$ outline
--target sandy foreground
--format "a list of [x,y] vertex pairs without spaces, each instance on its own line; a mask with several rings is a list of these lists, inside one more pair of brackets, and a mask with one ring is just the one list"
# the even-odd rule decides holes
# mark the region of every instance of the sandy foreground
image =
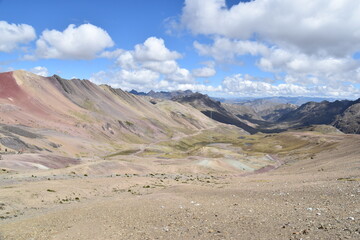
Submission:
[[64,169],[23,172],[16,172],[1,170],[0,179],[0,239],[194,239],[360,239],[360,137],[345,135],[336,148],[319,153],[310,158],[299,155],[293,155],[280,159],[285,162],[281,167],[267,172],[245,176],[241,174],[220,172],[209,174],[199,171],[175,173],[171,171],[162,173],[162,169],[152,170],[148,173],[145,168],[137,173],[97,173],[85,174]]

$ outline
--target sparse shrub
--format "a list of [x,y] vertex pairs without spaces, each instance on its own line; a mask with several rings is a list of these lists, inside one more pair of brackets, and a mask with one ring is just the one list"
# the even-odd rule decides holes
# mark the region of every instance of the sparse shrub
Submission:
[[126,125],[130,126],[134,126],[134,123],[133,123],[129,121],[125,121]]

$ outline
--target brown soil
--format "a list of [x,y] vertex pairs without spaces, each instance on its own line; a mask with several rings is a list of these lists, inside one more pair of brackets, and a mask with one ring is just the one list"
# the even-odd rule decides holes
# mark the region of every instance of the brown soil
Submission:
[[[94,160],[67,168],[25,172],[1,171],[0,178],[0,239],[360,239],[360,137],[348,135],[335,136],[321,136],[338,144],[335,148],[310,156],[304,151],[300,154],[291,154],[280,156],[284,164],[271,171],[246,176],[230,173],[209,173],[204,169],[195,173],[189,169],[176,170],[179,166],[172,165],[173,160],[169,160],[169,165],[159,165],[120,161],[116,163],[111,161]],[[112,173],[101,170],[101,166],[116,169]],[[307,138],[319,137],[304,134]],[[134,166],[148,166],[142,168]]]

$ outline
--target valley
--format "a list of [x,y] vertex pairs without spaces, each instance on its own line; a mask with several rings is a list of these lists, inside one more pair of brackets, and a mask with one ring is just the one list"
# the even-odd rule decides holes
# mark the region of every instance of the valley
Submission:
[[[309,103],[299,106],[288,104],[257,105],[251,108],[247,105],[224,104],[198,93],[152,94],[157,97],[136,95],[105,85],[98,85],[79,79],[65,80],[58,76],[42,77],[23,71],[0,73],[0,239],[357,239],[360,235],[360,189],[360,135],[345,133],[334,127],[346,120],[355,124],[357,115],[352,109],[357,107],[357,101]],[[311,115],[324,116],[325,122],[320,117],[315,121]]]

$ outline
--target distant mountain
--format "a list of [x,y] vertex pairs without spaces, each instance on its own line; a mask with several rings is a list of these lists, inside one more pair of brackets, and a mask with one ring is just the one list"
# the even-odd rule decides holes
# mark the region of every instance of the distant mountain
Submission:
[[133,89],[130,91],[128,92],[135,95],[145,96],[148,94],[144,92],[139,92]]
[[[360,134],[360,103],[356,103],[349,107],[342,113],[336,117],[335,121],[331,124],[343,132],[348,133],[353,133]],[[359,100],[355,101],[359,102]]]
[[225,103],[226,102],[226,98],[214,97],[208,96],[215,101],[220,101],[218,102]]
[[270,106],[267,108],[257,113],[265,120],[271,122],[277,122],[279,118],[280,118],[285,115],[294,110],[297,109],[297,106],[293,104],[277,104],[279,105]]
[[131,90],[129,93],[136,95],[144,96],[148,96],[154,98],[165,99],[169,100],[173,98],[174,97],[181,96],[185,96],[193,94],[194,93],[190,90],[180,91],[174,91],[168,92],[164,91],[156,92],[152,90],[147,93],[143,92],[138,92],[135,90]]
[[345,100],[338,100],[331,98],[307,97],[277,97],[255,98],[238,98],[234,99],[212,98],[206,95],[189,91],[159,92],[150,91],[149,93],[144,93],[133,90],[131,93],[138,95],[150,96],[154,98],[169,99],[182,103],[186,103],[201,111],[203,114],[220,122],[235,125],[251,133],[260,132],[277,132],[284,131],[290,128],[306,127],[319,124],[333,125],[345,133],[360,133],[360,107],[359,100],[355,101]]
[[275,122],[285,114],[296,109],[297,107],[296,105],[288,103],[284,103],[287,101],[282,101],[282,99],[268,98],[264,98],[262,99],[258,99],[251,101],[249,101],[242,103],[237,104],[240,105],[246,106],[250,108],[263,120],[271,122]]
[[290,122],[297,126],[306,126],[314,124],[331,124],[335,120],[337,115],[342,113],[349,107],[355,103],[353,101],[343,100],[341,101],[330,102],[328,101],[323,101],[319,103],[315,102],[309,102],[302,105],[299,108],[284,115],[278,119],[278,122]]
[[232,103],[243,104],[256,101],[267,101],[279,104],[292,104],[300,106],[301,105],[308,102],[320,102],[325,100],[330,102],[335,101],[340,99],[330,98],[310,97],[266,97],[264,98],[237,98],[227,99],[223,101],[227,103]]
[[[227,111],[232,113],[240,119],[245,120],[255,125],[250,125],[259,131],[264,132],[279,132],[284,131],[290,128],[302,128],[314,125],[330,125],[334,126],[345,133],[360,133],[360,99],[355,101],[345,100],[336,100],[332,102],[326,100],[319,102],[311,101],[298,106],[294,104],[286,103],[290,100],[293,102],[300,102],[300,100],[306,100],[314,98],[292,98],[280,97],[278,98],[266,98],[251,100],[247,100],[243,102],[234,104],[225,103],[221,104],[226,108]],[[320,100],[318,97],[316,100]]]
[[311,102],[305,103],[295,110],[288,113],[284,115],[278,119],[277,123],[282,124],[286,123],[288,126],[295,127],[300,127],[313,125],[318,124],[325,124],[332,125],[336,127],[345,133],[360,133],[360,128],[359,130],[360,122],[360,99],[354,101],[344,100],[340,101],[338,100],[333,102],[325,101],[319,102],[321,103]]
[[199,110],[204,114],[212,119],[222,123],[231,124],[239,127],[252,134],[258,132],[255,128],[251,126],[244,120],[239,118],[235,115],[227,110],[227,109],[223,107],[221,103],[212,99],[208,96],[200,93],[193,93],[193,94],[182,96],[177,96],[172,98],[172,100],[182,103],[188,104],[195,108]]
[[337,100],[333,102],[326,101],[316,102],[307,102],[299,107],[293,104],[283,103],[282,98],[276,99],[258,99],[235,104],[223,103],[216,101],[208,96],[198,93],[184,96],[178,96],[171,99],[184,104],[188,104],[197,109],[207,116],[217,121],[237,126],[245,130],[250,133],[263,132],[268,133],[285,131],[290,128],[299,128],[308,127],[314,125],[332,125],[346,133],[360,133],[360,99],[356,101],[343,100],[341,101]]
[[247,106],[239,104],[222,103],[222,106],[229,112],[230,112],[240,118],[243,119],[247,120],[251,122],[261,121],[265,121],[264,120],[251,106]]

